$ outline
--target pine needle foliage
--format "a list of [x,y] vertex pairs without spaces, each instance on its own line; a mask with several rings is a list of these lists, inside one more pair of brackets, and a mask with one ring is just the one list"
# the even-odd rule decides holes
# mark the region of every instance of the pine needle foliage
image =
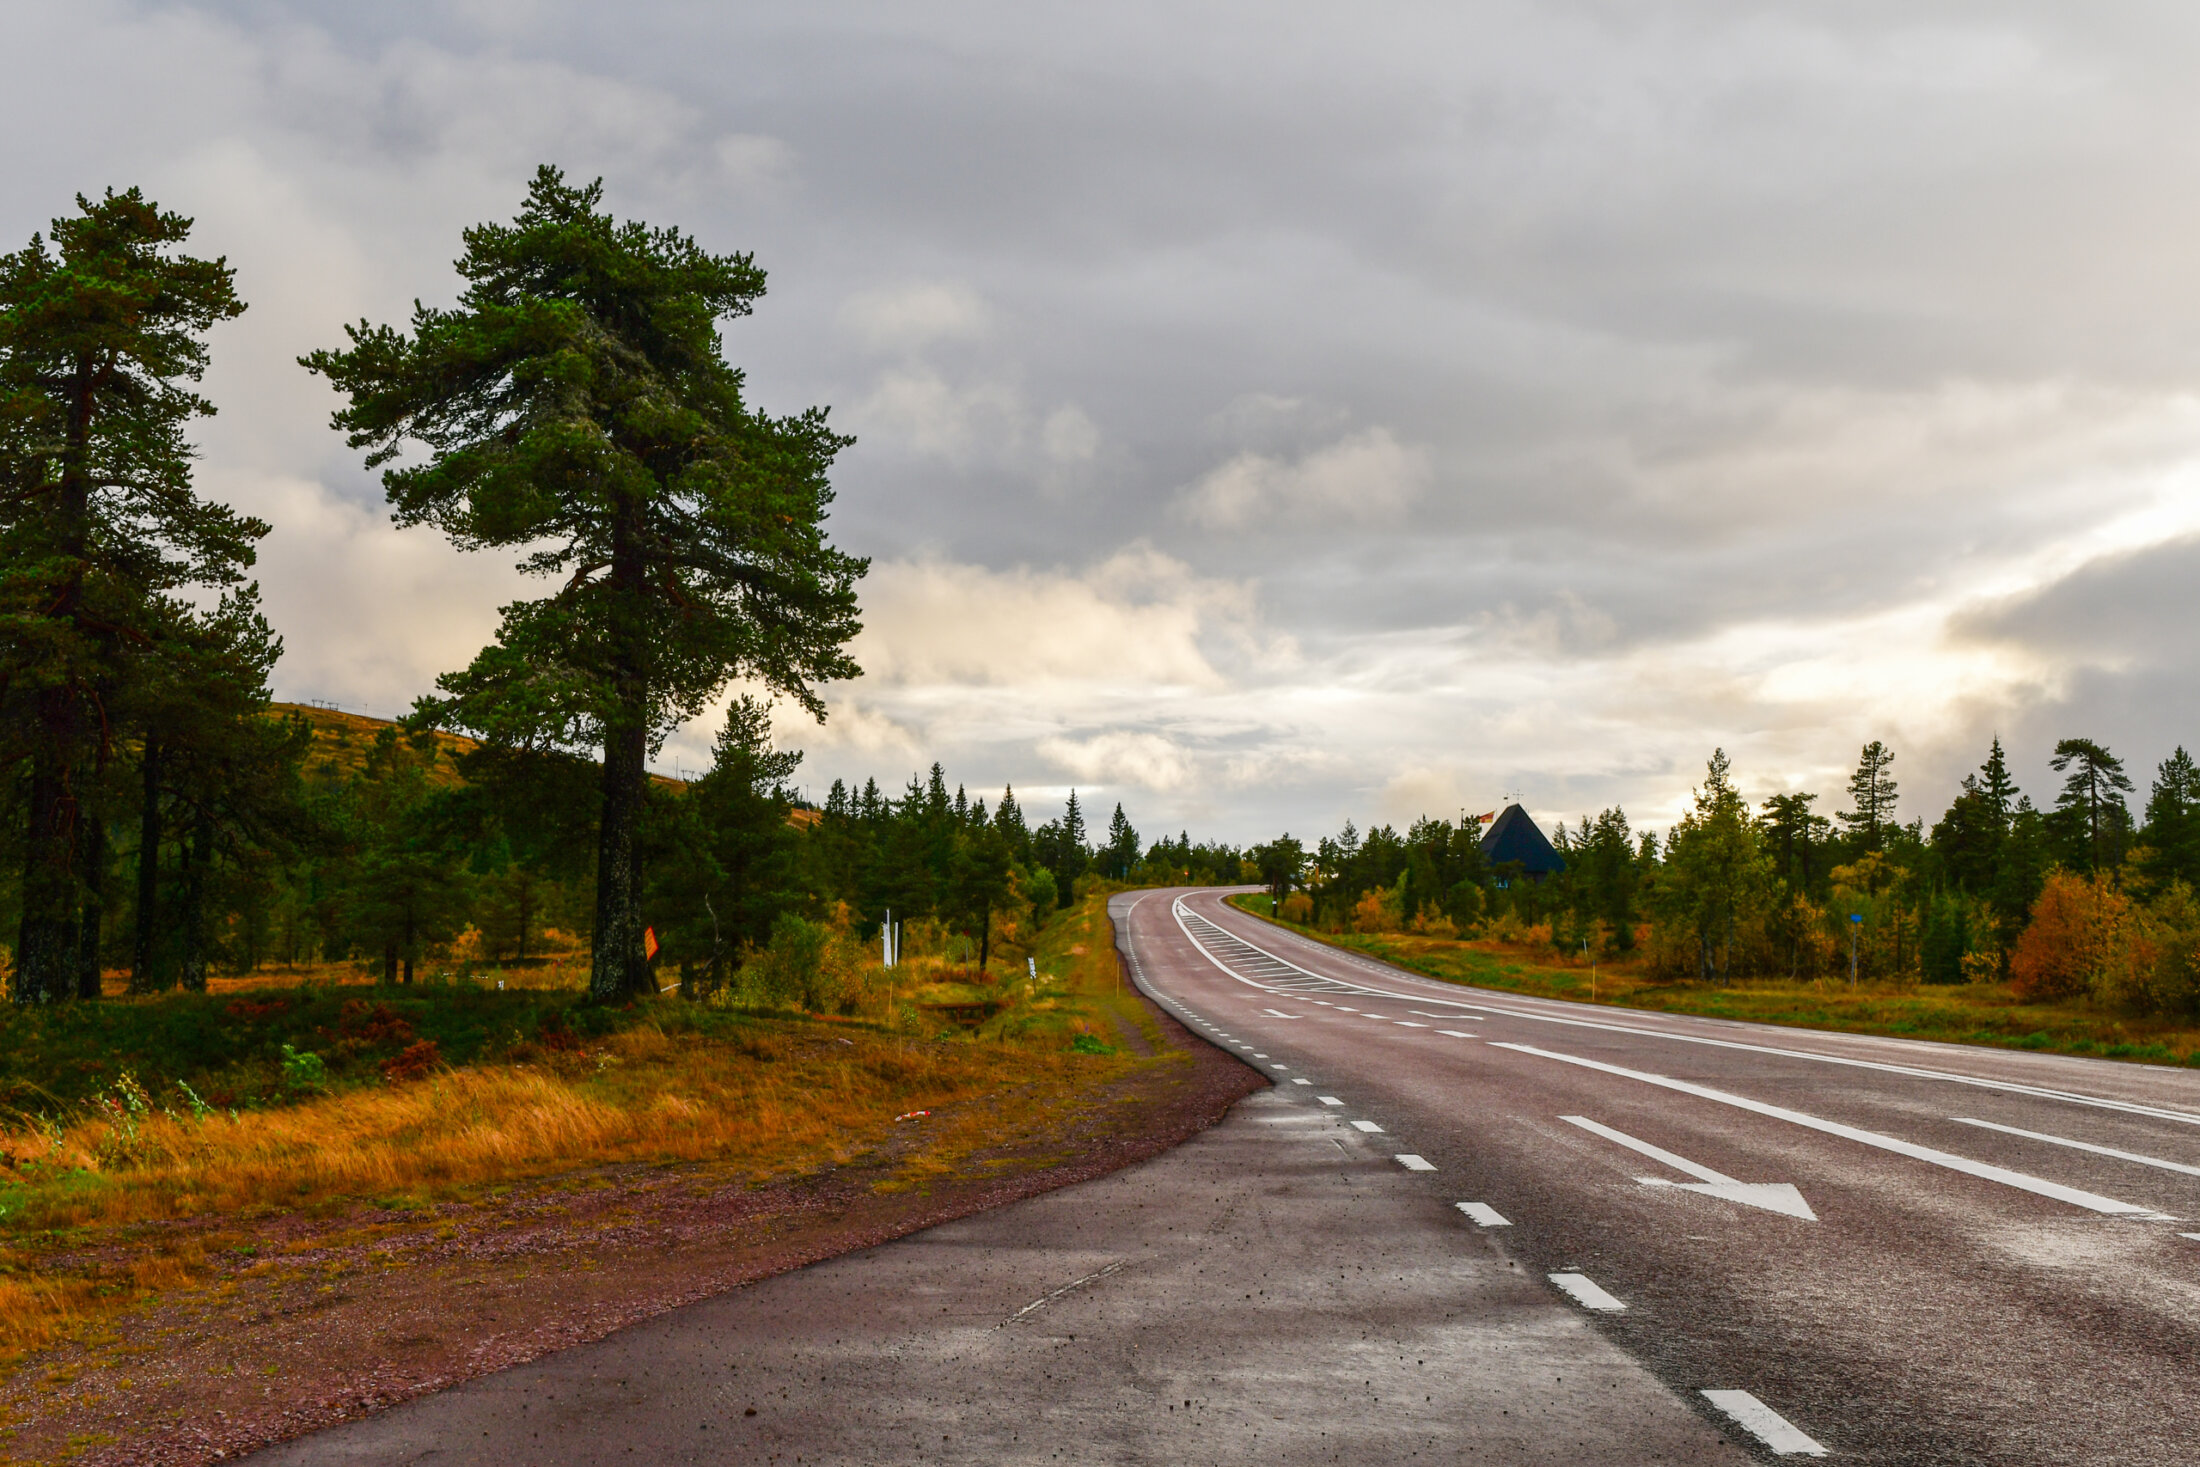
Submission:
[[831,547],[824,534],[831,460],[851,441],[831,431],[822,408],[776,418],[747,406],[742,373],[724,360],[718,322],[748,315],[766,282],[748,254],[712,255],[678,230],[617,221],[601,210],[602,182],[574,188],[548,166],[539,169],[516,221],[469,228],[458,268],[466,287],[451,310],[416,305],[410,331],[364,323],[348,328],[350,347],[301,359],[350,399],[333,422],[378,467],[397,523],[435,525],[462,548],[524,547],[523,571],[563,580],[554,594],[505,606],[497,640],[418,705],[418,721],[462,728],[495,747],[603,750],[593,992],[606,999],[646,987],[635,841],[649,753],[675,725],[697,715],[736,675],[749,678],[824,717],[815,683],[859,675],[844,647],[860,628],[854,585],[868,564]]

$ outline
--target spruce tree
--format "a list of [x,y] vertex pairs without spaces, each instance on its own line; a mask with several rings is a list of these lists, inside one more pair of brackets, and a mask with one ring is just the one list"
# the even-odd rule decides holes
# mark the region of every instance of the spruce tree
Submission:
[[410,332],[362,323],[348,329],[350,347],[301,359],[350,398],[333,420],[374,467],[393,463],[410,442],[428,449],[427,461],[386,469],[383,481],[398,524],[435,524],[463,548],[527,547],[523,570],[562,580],[554,594],[505,606],[497,640],[420,705],[418,717],[463,728],[494,744],[601,748],[602,770],[592,994],[601,999],[647,989],[636,843],[650,750],[742,674],[824,716],[814,684],[860,674],[844,648],[859,628],[854,585],[868,565],[831,547],[824,533],[832,458],[851,441],[830,431],[823,409],[771,418],[745,403],[743,374],[724,361],[717,322],[748,315],[765,281],[748,254],[712,256],[679,231],[616,221],[600,210],[601,181],[577,189],[542,167],[514,224],[470,228],[458,269],[467,284],[455,309],[416,307]]
[[1889,772],[1895,756],[1880,740],[1873,740],[1862,747],[1857,769],[1846,787],[1855,808],[1838,816],[1846,832],[1860,853],[1880,851],[1895,820],[1894,816],[1899,788]]
[[88,909],[98,909],[87,860],[101,845],[85,828],[116,740],[107,706],[128,689],[139,655],[157,634],[166,591],[239,583],[267,526],[196,495],[185,426],[215,409],[191,388],[207,366],[206,332],[243,311],[227,262],[182,255],[192,222],[131,191],[78,202],[79,212],[0,261],[0,712],[29,763],[14,998],[21,1004],[65,997],[81,984]]
[[2200,768],[2181,745],[2159,765],[2146,806],[2144,842],[2153,851],[2150,874],[2158,881],[2173,879],[2200,886]]

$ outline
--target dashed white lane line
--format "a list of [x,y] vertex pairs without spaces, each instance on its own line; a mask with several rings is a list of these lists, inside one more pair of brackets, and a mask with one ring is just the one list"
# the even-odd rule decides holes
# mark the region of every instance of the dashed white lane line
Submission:
[[1269,1057],[1264,1053],[1255,1053],[1253,1058],[1266,1060]]
[[1699,1085],[1585,1058],[1507,1042],[1493,1042],[1492,1048],[1504,1048],[1604,1072],[1707,1099],[1943,1167],[2104,1214],[2148,1220],[2162,1220],[2166,1216],[2153,1208],[2129,1203],[1884,1135]]
[[1270,1068],[1279,1071],[1284,1071],[1288,1070],[1288,1066],[1280,1063],[1271,1063]]
[[1583,1307],[1591,1310],[1609,1312],[1624,1311],[1627,1306],[1584,1275],[1576,1272],[1561,1272],[1548,1274],[1549,1280]]
[[1475,1202],[1462,1202],[1455,1204],[1456,1208],[1482,1227],[1502,1227],[1511,1226],[1511,1222],[1486,1203]]
[[2022,1129],[1970,1117],[1952,1117],[1956,1122],[2073,1149],[2194,1176],[2200,1176],[2200,1167],[2125,1151],[2096,1144]]
[[1378,1124],[1371,1121],[1355,1119],[1349,1122],[1354,1128],[1364,1133],[1377,1134],[1383,1134],[1383,1128]]
[[1430,1013],[1423,1011],[1414,1010],[1409,1011],[1423,1018],[1440,1019],[1452,1021],[1461,1021],[1462,1019],[1478,1021],[1479,1016],[1473,1015],[1464,1015],[1453,1013],[1442,1014]]
[[1417,1154],[1399,1154],[1393,1159],[1407,1170],[1416,1172],[1435,1171],[1435,1166]]
[[1478,1037],[1461,1031],[1449,1030],[1437,1030],[1436,1032],[1445,1036],[1466,1039],[1474,1039]]
[[1428,1028],[1428,1025],[1412,1021],[1392,1021],[1396,1025],[1402,1027]]
[[1707,1390],[1701,1392],[1713,1405],[1762,1442],[1777,1455],[1826,1456],[1828,1450],[1745,1390]]
[[1291,1083],[1298,1085],[1312,1085],[1312,1081],[1303,1077],[1295,1077]]
[[1341,1099],[1333,1096],[1319,1096],[1317,1098],[1320,1104],[1327,1106],[1342,1106],[1344,1103]]

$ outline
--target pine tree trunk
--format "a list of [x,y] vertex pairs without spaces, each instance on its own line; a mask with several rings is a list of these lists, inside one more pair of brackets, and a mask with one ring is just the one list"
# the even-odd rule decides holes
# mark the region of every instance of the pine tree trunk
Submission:
[[39,698],[42,717],[39,742],[33,753],[21,895],[22,906],[14,978],[14,999],[20,1006],[66,998],[73,989],[78,926],[76,919],[75,803],[64,752],[73,746],[73,700],[64,692],[50,691]]
[[635,845],[645,785],[646,729],[638,709],[630,722],[607,733],[604,754],[594,945],[590,990],[592,998],[609,1001],[645,989],[648,981],[643,953],[638,896],[639,871]]
[[81,999],[99,999],[102,995],[102,939],[105,913],[104,892],[104,870],[106,862],[106,830],[104,821],[95,814],[83,822],[83,904],[77,955],[76,996]]
[[211,817],[202,812],[195,819],[187,852],[181,920],[183,953],[179,976],[183,988],[195,992],[205,992],[208,981],[204,903],[206,870],[211,861],[213,832]]
[[148,738],[143,752],[141,808],[132,978],[129,990],[133,993],[153,992],[162,986],[156,973],[158,920],[159,854],[163,837],[160,800],[161,746]]
[[[77,806],[73,764],[80,741],[82,711],[76,688],[65,683],[45,687],[38,696],[27,836],[20,896],[22,904],[14,993],[18,1004],[66,998],[75,987],[78,938]],[[90,481],[85,471],[94,408],[98,363],[80,355],[70,386],[71,401],[58,492],[51,503],[52,550],[73,562],[47,617],[75,636],[82,603],[84,566],[89,540]]]
[[989,962],[991,915],[991,908],[989,903],[981,907],[980,936],[980,962],[979,966],[981,974],[985,972]]

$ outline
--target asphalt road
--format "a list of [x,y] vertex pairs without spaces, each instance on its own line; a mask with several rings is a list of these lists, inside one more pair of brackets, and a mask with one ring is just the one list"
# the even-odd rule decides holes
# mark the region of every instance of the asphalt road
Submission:
[[255,1456],[266,1464],[466,1462],[1739,1463],[1796,1454],[1875,1463],[2192,1463],[2200,1457],[2200,1079],[2183,1072],[1588,1008],[1443,985],[1300,939],[1224,907],[1214,891],[1121,895],[1112,906],[1136,979],[1164,1009],[1277,1082],[1176,1151],[1111,1176],[730,1292],[609,1337]]
[[2193,1463],[2200,1460],[2200,1076],[2156,1067],[1822,1033],[1540,1001],[1426,980],[1298,937],[1224,907],[1219,893],[1129,893],[1115,903],[1144,987],[1180,1018],[1297,1090],[1342,1102],[1325,1108],[1431,1168],[1414,1179],[1447,1201],[1477,1204],[1505,1255],[1564,1299],[1593,1283],[1593,1327],[1702,1410],[1737,1404],[1788,1449],[1872,1463]]

